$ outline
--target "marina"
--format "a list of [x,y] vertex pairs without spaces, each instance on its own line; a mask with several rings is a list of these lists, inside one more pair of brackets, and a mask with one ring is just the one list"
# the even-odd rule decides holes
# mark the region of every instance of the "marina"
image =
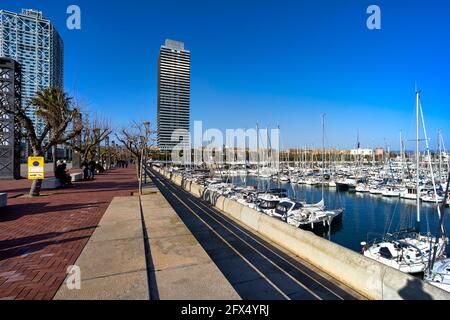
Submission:
[[[373,152],[372,163],[360,151],[359,133],[354,159],[347,162],[328,159],[325,147],[325,115],[322,113],[322,149],[316,153],[320,155],[317,161],[292,163],[289,151],[283,154],[272,147],[266,130],[266,148],[261,155],[259,129],[257,124],[257,164],[252,166],[246,158],[244,165],[209,164],[209,168],[200,172],[193,170],[192,164],[168,169],[185,180],[201,184],[206,190],[215,194],[213,198],[222,196],[260,213],[279,220],[293,227],[310,231],[335,243],[362,254],[368,258],[407,274],[413,275],[450,292],[448,248],[449,239],[446,234],[448,223],[445,219],[449,197],[450,176],[448,156],[441,144],[442,136],[440,129],[438,136],[438,149],[435,154],[431,154],[420,98],[420,92],[416,90],[416,110],[415,151],[407,157],[401,132],[400,137],[400,152],[396,155],[389,151],[382,154],[382,160],[378,164]],[[425,151],[422,155],[421,141],[425,141]],[[421,123],[425,139],[421,140],[420,127]],[[224,154],[229,155],[224,146]],[[261,159],[265,160],[261,166]]]
[[[357,252],[361,252],[361,242],[380,237],[384,234],[406,225],[415,220],[416,209],[414,201],[397,197],[384,197],[380,194],[339,191],[335,188],[326,187],[324,191],[325,204],[329,207],[346,208],[342,218],[342,222],[331,228],[331,232],[326,228],[312,231],[316,234]],[[307,184],[296,184],[289,182],[280,182],[270,179],[249,176],[244,179],[234,177],[233,182],[234,187],[250,187],[261,190],[270,190],[283,189],[286,193],[286,198],[308,203],[319,203],[322,199],[322,191],[319,184],[315,185]],[[436,205],[431,203],[421,203],[421,219],[420,228],[421,232],[436,234],[438,227],[438,218],[436,212]],[[450,222],[447,218],[444,225],[446,230],[450,230]],[[446,253],[450,255],[450,251],[448,248]],[[226,184],[230,189],[230,184]]]

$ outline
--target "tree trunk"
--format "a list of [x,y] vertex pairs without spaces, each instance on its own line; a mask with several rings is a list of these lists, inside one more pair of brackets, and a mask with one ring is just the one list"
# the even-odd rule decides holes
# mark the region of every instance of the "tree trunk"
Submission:
[[137,177],[140,181],[140,176],[141,178],[140,173],[141,175],[140,168],[141,170],[140,166],[141,162],[140,164],[141,160],[140,157],[135,157],[135,161],[137,176]]
[[30,191],[30,196],[32,197],[36,197],[40,196],[40,194],[42,183],[43,180],[33,180],[32,185]]
[[56,171],[57,165],[57,161],[56,157],[57,153],[57,146],[52,146],[52,154],[53,170],[54,174]]
[[[42,185],[43,180],[33,180],[30,190],[30,191],[29,195],[32,197],[36,197],[40,196],[40,193]],[[41,149],[35,149],[33,152],[33,156],[36,157],[41,157],[45,154],[44,153]],[[45,160],[44,162],[44,168],[45,166]]]

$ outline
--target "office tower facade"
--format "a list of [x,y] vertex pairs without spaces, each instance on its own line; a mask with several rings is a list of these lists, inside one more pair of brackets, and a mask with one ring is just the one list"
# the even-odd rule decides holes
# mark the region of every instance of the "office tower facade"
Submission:
[[[64,47],[62,39],[55,28],[50,21],[44,18],[42,12],[31,10],[22,10],[21,14],[0,10],[0,57],[4,57],[13,59],[21,65],[22,71],[22,107],[26,107],[38,91],[45,89],[49,87],[63,88],[63,69],[64,65],[63,61]],[[42,120],[37,117],[35,113],[36,109],[32,107],[26,112],[32,119],[38,133],[41,133],[44,125]]]
[[14,111],[21,106],[21,67],[17,62],[11,59],[0,57],[0,180],[20,179],[20,127],[14,116]]
[[[166,40],[164,45],[161,46],[158,64],[158,103],[157,116],[158,136],[157,134],[158,147],[162,150],[171,151],[175,145],[179,145],[181,141],[188,146],[190,142],[189,138],[190,122],[190,52],[184,48],[184,43],[171,40]],[[174,135],[174,141],[171,139]],[[173,134],[179,132],[175,135]]]

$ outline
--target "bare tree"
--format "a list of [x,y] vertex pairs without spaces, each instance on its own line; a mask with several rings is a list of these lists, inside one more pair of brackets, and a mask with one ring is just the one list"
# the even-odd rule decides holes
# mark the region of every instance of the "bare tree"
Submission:
[[123,128],[121,129],[120,133],[116,135],[117,140],[126,148],[133,158],[136,165],[136,169],[137,177],[140,178],[141,176],[141,168],[140,164],[142,160],[143,152],[146,148],[150,148],[154,145],[155,139],[153,138],[155,131],[151,129],[151,124],[148,122],[140,123],[133,121],[129,129]]
[[66,144],[76,151],[81,155],[82,161],[87,160],[92,160],[95,156],[97,152],[96,150],[100,143],[104,141],[113,131],[112,126],[110,122],[107,118],[100,116],[96,115],[90,119],[89,118],[83,119],[83,128],[80,134],[82,136],[78,144],[75,139],[67,142]]

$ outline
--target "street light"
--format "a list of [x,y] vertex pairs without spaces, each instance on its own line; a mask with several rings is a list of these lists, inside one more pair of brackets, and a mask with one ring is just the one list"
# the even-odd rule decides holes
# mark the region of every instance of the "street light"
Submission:
[[105,165],[106,166],[106,170],[110,170],[111,165],[111,161],[110,144],[109,145],[110,139],[108,134],[105,139],[105,152],[107,153],[107,157]]
[[144,175],[144,181],[146,185],[147,183],[147,151],[149,139],[150,133],[150,122],[146,121],[144,122],[145,132],[145,152],[143,156],[144,156],[144,164],[145,168]]
[[139,174],[139,187],[140,195],[142,195],[142,177],[143,165],[144,149],[145,138],[144,136],[140,136],[140,148],[141,146],[140,155]]
[[116,144],[114,140],[111,142],[112,152],[113,152],[112,159],[112,167],[115,168],[116,168],[116,160],[117,162],[116,155]]

